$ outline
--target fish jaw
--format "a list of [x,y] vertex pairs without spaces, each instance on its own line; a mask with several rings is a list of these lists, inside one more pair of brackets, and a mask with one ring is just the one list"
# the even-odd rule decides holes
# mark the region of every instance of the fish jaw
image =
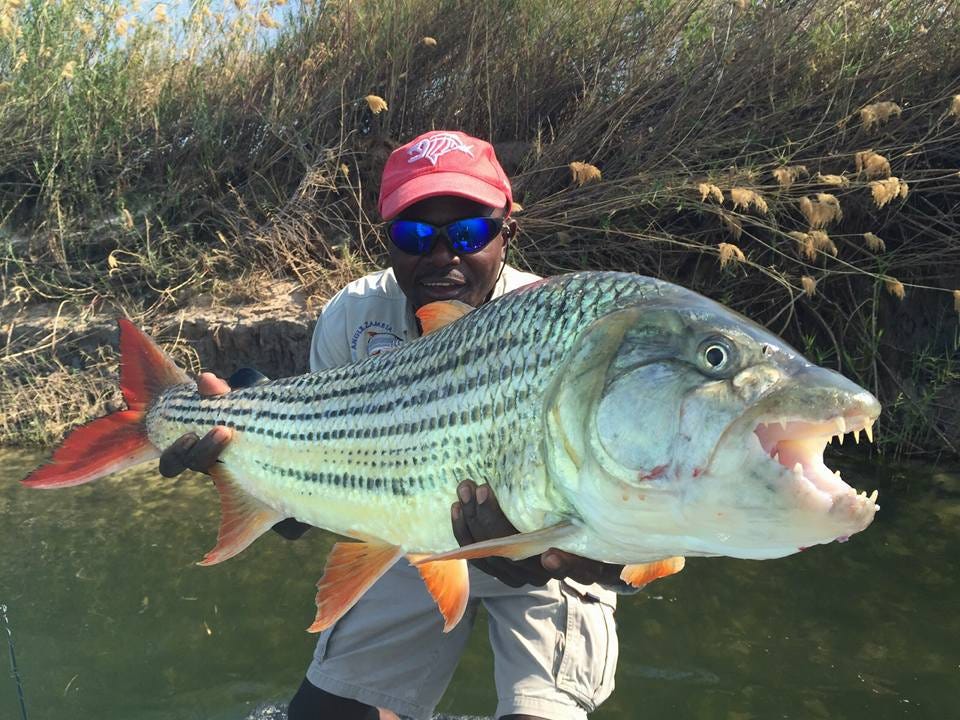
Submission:
[[700,479],[703,483],[688,494],[685,515],[705,528],[702,551],[753,559],[780,557],[820,544],[845,540],[869,526],[878,510],[877,493],[858,492],[825,465],[822,452],[834,437],[851,433],[872,438],[872,428],[881,410],[876,398],[837,373],[809,365],[726,429]]

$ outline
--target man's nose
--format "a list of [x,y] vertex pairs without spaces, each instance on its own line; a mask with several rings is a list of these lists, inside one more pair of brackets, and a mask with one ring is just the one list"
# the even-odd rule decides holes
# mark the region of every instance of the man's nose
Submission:
[[445,235],[438,238],[433,247],[428,257],[431,263],[437,266],[455,265],[460,263],[460,256],[451,249],[447,238]]

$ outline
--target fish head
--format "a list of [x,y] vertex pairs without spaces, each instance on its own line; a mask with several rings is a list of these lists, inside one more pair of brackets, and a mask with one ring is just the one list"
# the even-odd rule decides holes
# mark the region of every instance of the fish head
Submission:
[[724,306],[671,285],[670,291],[600,317],[582,338],[563,382],[552,396],[548,423],[562,458],[552,466],[574,478],[567,496],[585,522],[630,550],[622,556],[628,560],[677,555],[718,555],[759,559],[785,556],[813,545],[844,539],[868,526],[877,512],[876,495],[859,494],[823,464],[823,449],[834,436],[865,430],[868,434],[881,409],[875,397],[838,373],[815,365],[775,335]]

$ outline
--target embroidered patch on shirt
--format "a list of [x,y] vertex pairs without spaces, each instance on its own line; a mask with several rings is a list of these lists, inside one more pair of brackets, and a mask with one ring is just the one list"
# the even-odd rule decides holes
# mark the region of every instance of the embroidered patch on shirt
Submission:
[[473,159],[472,147],[464,144],[458,136],[448,133],[438,133],[422,140],[411,147],[408,151],[409,158],[407,163],[413,163],[424,158],[435,166],[440,157],[450,152],[456,151],[463,152]]
[[397,335],[390,333],[367,331],[368,338],[367,343],[367,356],[373,356],[386,351],[392,350],[402,344],[403,340]]

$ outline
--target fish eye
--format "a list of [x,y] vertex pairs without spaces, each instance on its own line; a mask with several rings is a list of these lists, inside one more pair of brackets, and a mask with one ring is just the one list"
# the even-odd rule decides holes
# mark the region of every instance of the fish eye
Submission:
[[732,364],[734,357],[734,353],[731,343],[726,338],[718,337],[713,337],[701,343],[698,353],[698,359],[703,369],[712,373],[721,372],[726,369]]

